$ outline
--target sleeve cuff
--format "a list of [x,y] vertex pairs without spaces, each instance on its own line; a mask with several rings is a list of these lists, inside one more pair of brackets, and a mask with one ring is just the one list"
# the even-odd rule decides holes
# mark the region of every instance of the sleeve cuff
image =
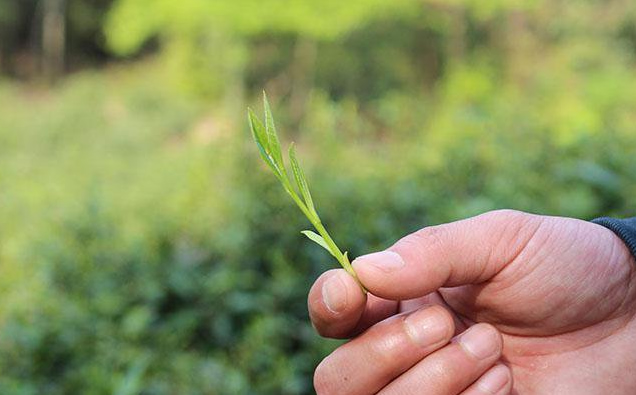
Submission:
[[612,231],[625,243],[635,258],[636,258],[636,217],[625,219],[618,219],[606,217],[602,217],[591,220],[591,222],[604,226]]

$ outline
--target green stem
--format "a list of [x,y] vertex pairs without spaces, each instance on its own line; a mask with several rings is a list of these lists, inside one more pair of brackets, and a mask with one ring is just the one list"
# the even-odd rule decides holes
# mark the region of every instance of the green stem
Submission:
[[347,257],[339,248],[329,234],[324,226],[315,210],[310,210],[295,192],[285,174],[285,177],[280,177],[285,189],[303,213],[310,221],[314,227],[323,238],[340,264],[357,282],[365,294],[368,292],[359,279]]
[[364,293],[368,292],[359,279],[347,257],[339,248],[329,234],[316,213],[312,213],[293,190],[290,187],[290,185],[285,185],[288,193],[292,198],[301,210],[310,221],[314,227],[323,238],[340,264],[356,281],[360,286]]
[[312,223],[316,229],[323,238],[330,248],[336,254],[337,258],[341,265],[356,281],[359,285],[365,294],[367,291],[366,289],[359,279],[353,268],[346,255],[342,253],[331,237],[326,230],[318,217],[316,222],[312,221]]

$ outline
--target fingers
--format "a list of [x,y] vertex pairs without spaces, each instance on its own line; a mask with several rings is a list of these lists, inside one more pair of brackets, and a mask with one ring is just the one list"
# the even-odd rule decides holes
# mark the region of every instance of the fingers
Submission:
[[500,358],[502,347],[501,335],[493,326],[486,324],[477,324],[469,329],[447,346],[435,352],[422,360],[401,376],[382,389],[381,394],[420,394],[425,387],[426,394],[435,395],[457,394],[469,386],[493,365]]
[[541,217],[509,210],[501,210],[460,221],[442,225],[425,228],[400,240],[388,250],[359,257],[352,263],[357,275],[368,290],[379,297],[396,300],[413,298],[425,295],[444,287],[478,283],[488,280],[500,271],[520,253],[532,237],[542,222]]
[[512,388],[512,375],[510,370],[506,365],[498,364],[493,367],[489,370],[465,391],[460,394],[463,395],[506,395],[510,393]]
[[336,338],[348,338],[360,332],[369,326],[390,316],[397,312],[398,302],[384,300],[369,294],[365,296],[356,281],[342,269],[334,269],[323,273],[316,281],[309,292],[308,307],[310,317],[315,328],[322,336]]
[[426,356],[448,343],[454,332],[453,319],[447,310],[439,306],[425,307],[412,313],[395,316],[375,325],[358,337],[340,347],[322,361],[316,370],[313,380],[317,394],[371,394],[377,392],[394,379]]

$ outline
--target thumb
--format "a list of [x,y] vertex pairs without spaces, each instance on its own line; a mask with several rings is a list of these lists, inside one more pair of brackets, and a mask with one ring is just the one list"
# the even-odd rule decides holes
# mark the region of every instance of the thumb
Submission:
[[387,250],[359,257],[353,263],[354,270],[365,287],[373,294],[382,298],[397,300],[416,298],[438,290],[438,288],[481,283],[489,280],[520,255],[542,223],[542,217],[512,210],[498,210],[456,222],[424,228],[401,239]]

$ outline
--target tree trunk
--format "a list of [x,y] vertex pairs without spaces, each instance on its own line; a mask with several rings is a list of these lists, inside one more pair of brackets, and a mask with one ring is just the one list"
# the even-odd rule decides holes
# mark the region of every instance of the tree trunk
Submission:
[[525,14],[521,11],[511,11],[508,15],[506,24],[504,28],[503,37],[505,37],[505,52],[507,67],[507,77],[510,81],[519,86],[523,85],[528,77],[529,67],[531,63],[529,56],[533,51],[531,38],[527,30],[527,23]]
[[66,22],[65,18],[66,0],[43,0],[42,17],[42,51],[41,62],[42,72],[45,78],[51,82],[55,81],[64,71],[65,53]]
[[467,22],[464,9],[460,6],[453,7],[449,10],[451,19],[450,32],[447,51],[447,61],[449,65],[453,66],[457,64],[462,64],[466,53],[466,26]]
[[5,45],[5,42],[8,42],[7,34],[5,32],[2,25],[0,25],[0,75],[5,73],[6,72],[8,67],[7,66],[8,63],[6,58],[7,56],[8,50]]

